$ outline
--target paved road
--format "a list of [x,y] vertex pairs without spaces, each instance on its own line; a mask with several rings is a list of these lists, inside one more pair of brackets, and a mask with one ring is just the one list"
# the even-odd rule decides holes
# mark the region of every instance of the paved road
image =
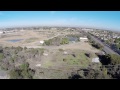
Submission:
[[103,45],[104,48],[102,49],[108,54],[115,54],[120,55],[112,50],[112,49],[105,45],[99,40],[93,36],[90,37],[96,42],[102,45]]

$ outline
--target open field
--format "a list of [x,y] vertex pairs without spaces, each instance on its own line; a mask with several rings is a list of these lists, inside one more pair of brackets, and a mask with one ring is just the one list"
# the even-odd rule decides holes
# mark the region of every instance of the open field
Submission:
[[[40,31],[42,30],[35,31],[31,30],[19,31],[8,34],[7,33],[2,35],[0,35],[0,44],[4,46],[30,46],[28,45],[32,46],[36,46],[39,45],[39,41],[44,40],[45,40],[61,35],[63,35],[72,34],[70,33],[75,34],[79,32],[70,32],[64,31],[64,34],[63,31],[53,30],[55,29],[52,30],[44,30]],[[9,42],[6,40],[14,40],[15,39],[22,39],[22,40],[18,42],[14,42],[13,44],[13,42]]]
[[[0,38],[0,44],[4,47],[13,47],[7,50],[5,49],[6,54],[4,55],[9,55],[9,58],[5,59],[6,60],[12,59],[10,63],[13,64],[14,62],[15,67],[19,67],[22,63],[27,62],[29,63],[31,69],[37,70],[36,71],[34,78],[67,78],[70,74],[73,70],[74,71],[78,70],[82,68],[87,69],[92,63],[92,59],[96,57],[98,57],[94,54],[97,53],[101,52],[100,50],[96,49],[93,47],[87,42],[80,42],[80,41],[72,43],[60,45],[59,46],[55,45],[47,46],[40,45],[39,41],[40,42],[42,40],[48,40],[55,37],[68,35],[71,34],[78,34],[80,33],[76,31],[72,32],[67,31],[49,30],[39,31],[41,30],[35,31],[31,30],[27,30],[23,31],[18,31],[14,33],[2,35]],[[17,39],[22,41],[15,42],[7,41],[10,40],[15,40]],[[86,53],[90,53],[93,55],[90,57],[86,56]],[[26,50],[19,48],[22,47],[27,47],[27,49]],[[15,51],[13,50],[15,46],[16,47],[17,47]],[[64,54],[64,52],[67,52],[67,54]],[[40,72],[44,72],[44,74],[42,73]],[[8,53],[11,52],[10,54]],[[3,54],[1,57],[2,58]],[[11,67],[12,69],[12,64]],[[21,47],[18,47],[19,46]],[[17,52],[18,51],[20,52]]]

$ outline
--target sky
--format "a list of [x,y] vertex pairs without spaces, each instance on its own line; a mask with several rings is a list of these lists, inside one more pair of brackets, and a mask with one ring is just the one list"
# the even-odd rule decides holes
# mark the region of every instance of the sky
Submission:
[[62,26],[83,27],[97,28],[110,29],[119,30],[120,32],[120,11],[0,11],[0,28],[12,27],[27,26]]

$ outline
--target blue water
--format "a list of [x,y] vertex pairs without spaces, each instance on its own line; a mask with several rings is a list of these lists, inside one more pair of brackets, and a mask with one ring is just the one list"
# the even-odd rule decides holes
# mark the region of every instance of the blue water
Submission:
[[12,40],[6,40],[9,42],[14,42],[12,43],[18,42],[24,39],[14,39]]
[[72,41],[78,41],[78,38],[76,37],[69,37],[69,40]]

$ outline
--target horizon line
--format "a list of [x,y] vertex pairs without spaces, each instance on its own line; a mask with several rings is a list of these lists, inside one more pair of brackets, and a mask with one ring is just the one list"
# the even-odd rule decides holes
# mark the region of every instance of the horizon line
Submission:
[[66,27],[70,28],[68,27],[75,28],[81,28],[94,29],[98,29],[107,30],[112,31],[110,30],[115,31],[119,31],[120,32],[119,30],[115,29],[102,28],[98,27],[94,27],[90,26],[92,27],[88,26],[63,26],[65,25],[61,26],[57,26],[51,25],[52,26],[48,25],[34,25],[28,26],[30,25],[26,26],[12,26],[4,27],[0,27],[0,29],[4,29],[13,28],[25,28],[32,27],[30,28],[35,27]]

